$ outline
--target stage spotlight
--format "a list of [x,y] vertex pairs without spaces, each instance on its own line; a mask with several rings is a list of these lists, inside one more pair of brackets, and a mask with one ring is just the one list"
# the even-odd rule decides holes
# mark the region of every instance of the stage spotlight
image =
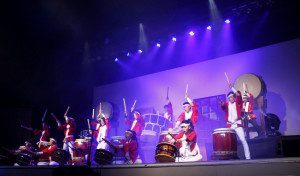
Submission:
[[229,24],[231,22],[228,18],[227,20],[226,18],[225,23]]
[[159,47],[161,46],[160,43],[157,43],[156,46]]
[[190,36],[194,36],[196,34],[192,31],[190,31],[189,34]]
[[137,51],[140,53],[144,52],[140,49]]
[[213,28],[211,26],[206,26],[208,27],[205,29],[210,30]]
[[115,58],[115,62],[118,62],[119,59],[117,58]]
[[130,54],[128,51],[126,55],[127,56],[128,56],[129,58]]
[[176,42],[174,41],[178,40],[174,37],[172,37],[172,41]]

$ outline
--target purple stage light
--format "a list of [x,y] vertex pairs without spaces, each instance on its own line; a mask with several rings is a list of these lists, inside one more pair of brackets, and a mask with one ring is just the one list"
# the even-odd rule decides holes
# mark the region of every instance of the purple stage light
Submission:
[[115,62],[118,62],[119,59],[117,58],[115,58]]
[[137,51],[140,53],[144,52],[140,49]]
[[208,27],[205,29],[210,30],[213,28],[211,26],[206,26]]
[[196,34],[192,31],[190,31],[189,34],[190,36],[194,36]]
[[231,20],[227,19],[226,18],[225,23],[229,24],[231,22],[229,21]]
[[176,42],[174,41],[178,40],[174,37],[172,37],[172,41]]
[[130,54],[128,51],[126,55],[127,56],[128,56],[129,58]]
[[161,46],[160,43],[157,43],[156,46],[159,47]]

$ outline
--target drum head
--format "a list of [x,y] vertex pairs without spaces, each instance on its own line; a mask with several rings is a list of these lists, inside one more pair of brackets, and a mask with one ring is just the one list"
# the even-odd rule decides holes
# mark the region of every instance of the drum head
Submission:
[[219,129],[215,129],[213,133],[213,134],[222,133],[236,133],[235,130],[234,130],[230,128],[217,128]]
[[112,163],[113,158],[113,154],[110,152],[106,150],[102,149],[97,149],[94,157],[94,161],[101,165],[110,164]]
[[242,92],[243,92],[243,84],[244,82],[247,86],[248,90],[254,97],[255,98],[259,96],[260,95],[265,92],[265,86],[263,80],[261,79],[257,76],[253,74],[244,74],[240,76],[235,80],[234,87]]

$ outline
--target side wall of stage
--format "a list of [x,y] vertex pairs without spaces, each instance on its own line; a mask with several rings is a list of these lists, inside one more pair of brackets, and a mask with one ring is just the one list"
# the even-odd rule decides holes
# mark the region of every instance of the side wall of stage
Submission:
[[162,112],[165,101],[167,87],[170,87],[169,96],[173,104],[175,118],[183,110],[181,105],[184,100],[184,95],[186,84],[189,84],[189,94],[191,98],[199,98],[212,96],[222,94],[226,94],[229,90],[225,80],[224,73],[226,71],[232,82],[240,75],[246,73],[253,73],[262,77],[267,86],[267,99],[268,103],[267,112],[273,113],[279,116],[281,120],[280,132],[286,135],[300,135],[300,129],[298,125],[300,123],[300,80],[300,39],[293,40],[248,51],[198,63],[136,78],[94,88],[94,107],[101,101],[108,101],[116,104],[120,112],[119,121],[119,127],[111,132],[121,135],[126,128],[123,124],[123,105],[122,98],[125,97],[129,108],[137,98],[137,103],[136,108],[141,108],[152,107],[157,111]]

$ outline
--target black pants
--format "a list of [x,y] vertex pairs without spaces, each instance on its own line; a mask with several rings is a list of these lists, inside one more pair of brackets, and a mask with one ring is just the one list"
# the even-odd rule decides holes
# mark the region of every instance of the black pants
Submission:
[[263,134],[262,130],[261,129],[256,120],[256,118],[252,118],[248,119],[248,117],[245,117],[243,121],[245,130],[246,132],[246,136],[249,140],[249,133],[248,124],[251,123],[253,127],[258,134],[258,136],[262,136]]

